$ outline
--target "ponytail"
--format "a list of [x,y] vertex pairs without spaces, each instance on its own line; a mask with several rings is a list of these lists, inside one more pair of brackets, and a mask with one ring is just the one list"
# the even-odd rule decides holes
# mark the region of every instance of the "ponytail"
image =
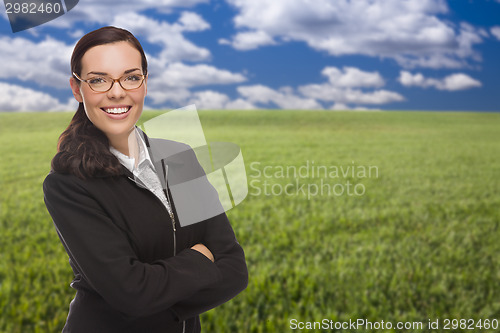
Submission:
[[52,160],[51,165],[53,171],[72,174],[82,179],[90,178],[98,176],[115,176],[121,173],[121,165],[119,161],[109,150],[109,141],[105,134],[95,126],[88,118],[84,109],[83,103],[80,103],[78,108],[68,127],[59,137],[57,153]]

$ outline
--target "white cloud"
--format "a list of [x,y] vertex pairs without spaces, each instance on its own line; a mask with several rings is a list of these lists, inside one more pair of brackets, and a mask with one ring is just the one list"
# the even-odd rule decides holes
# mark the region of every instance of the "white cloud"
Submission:
[[229,97],[227,95],[213,91],[210,90],[194,93],[194,97],[191,99],[190,104],[195,104],[198,109],[223,109],[225,104],[229,101]]
[[167,64],[152,58],[150,76],[148,79],[148,94],[153,100],[153,104],[160,104],[166,102],[173,102],[177,104],[184,104],[190,96],[189,88],[206,85],[226,84],[239,83],[246,81],[246,76],[217,68],[206,64],[188,65],[181,63],[175,63]]
[[381,87],[385,85],[385,81],[378,72],[366,72],[354,67],[345,67],[341,70],[335,67],[325,67],[321,73],[328,78],[329,82],[321,84],[311,84],[300,86],[298,89],[301,94],[310,98],[324,101],[335,102],[335,104],[342,108],[347,104],[375,104],[379,105],[394,102],[403,101],[404,97],[395,92],[383,90],[368,91],[354,88],[370,88]]
[[70,28],[74,26],[76,22],[88,23],[93,22],[103,25],[110,25],[110,17],[116,17],[128,13],[136,13],[152,9],[164,13],[171,13],[174,9],[183,8],[190,8],[199,4],[208,3],[210,0],[137,0],[133,1],[111,0],[101,1],[103,0],[85,0],[84,2],[80,1],[72,10],[64,15],[64,19],[55,19],[43,25],[46,26],[52,26],[60,28]]
[[48,94],[19,86],[6,83],[0,81],[0,111],[65,111],[71,111],[76,109],[78,103],[72,98],[65,104],[61,104],[59,101]]
[[73,37],[71,38],[77,39],[81,38],[85,33],[83,30],[79,29],[72,31],[68,31],[68,36]]
[[341,111],[381,111],[380,109],[374,108],[358,107],[354,108],[350,108],[348,105],[340,103],[334,103],[330,108],[330,110]]
[[210,25],[199,15],[197,13],[184,11],[185,12],[182,12],[178,22],[183,28],[182,30],[185,31],[201,31],[205,30],[210,29]]
[[155,81],[155,84],[179,87],[190,87],[213,84],[227,84],[244,82],[246,79],[244,75],[217,68],[206,64],[188,65],[181,63],[172,63],[154,73],[151,80]]
[[346,104],[340,103],[335,103],[329,108],[332,110],[338,110],[340,111],[345,110],[349,110],[350,108]]
[[242,99],[238,99],[233,101],[226,95],[212,90],[208,90],[206,91],[196,92],[187,104],[195,104],[198,109],[210,109],[214,110],[221,109],[257,109],[257,107],[251,103]]
[[398,80],[402,85],[407,86],[414,86],[425,87],[435,86],[437,85],[439,81],[435,79],[425,79],[423,75],[420,73],[413,75],[410,72],[406,71],[401,71]]
[[439,16],[445,16],[449,10],[445,0],[368,0],[346,1],[317,0],[313,2],[306,0],[225,0],[237,9],[238,13],[234,19],[235,26],[242,31],[232,37],[232,41],[222,40],[240,50],[251,49],[261,45],[253,39],[244,37],[254,33],[265,34],[269,41],[303,41],[313,48],[335,56],[357,54],[394,59],[401,65],[407,67],[419,66],[436,68],[447,67],[466,67],[470,61],[480,61],[479,54],[473,49],[474,45],[481,43],[485,34],[484,30],[475,28],[467,24],[456,26]]
[[273,45],[277,43],[264,31],[259,30],[257,31],[243,32],[239,33],[235,36],[234,36],[232,41],[225,39],[220,39],[219,42],[221,44],[225,44],[232,45],[235,49],[242,50],[248,50],[255,49],[261,46],[268,45]]
[[283,109],[322,109],[323,107],[315,100],[311,98],[305,98],[294,95],[290,90],[292,89],[285,89],[281,91],[277,91],[264,85],[253,85],[251,86],[241,86],[237,88],[237,91],[251,103],[263,103],[265,104],[272,103]]
[[[491,34],[497,38],[499,41],[500,39],[500,26],[495,26],[490,29]],[[500,3],[500,0],[499,1]]]
[[331,109],[367,110],[366,105],[378,105],[401,101],[405,100],[403,96],[395,92],[381,89],[369,91],[365,89],[381,87],[386,84],[379,72],[366,72],[354,67],[344,67],[342,70],[335,67],[325,67],[321,73],[328,78],[328,82],[321,84],[311,84],[299,86],[298,88],[288,87],[282,87],[276,90],[266,86],[258,84],[249,86],[239,86],[237,89],[238,93],[246,100],[260,107],[270,107],[270,105],[275,105],[284,109],[323,109],[323,105],[318,101],[327,102],[333,102]]
[[157,20],[132,12],[128,12],[120,15],[116,16],[112,24],[113,25],[127,29],[134,33],[138,38],[143,37],[149,42],[154,44],[158,44],[163,48],[158,57],[162,62],[187,61],[200,61],[209,59],[211,54],[208,49],[197,46],[185,38],[183,32],[199,31],[209,29],[210,25],[206,22],[197,14],[188,12],[184,12],[176,23],[171,24],[167,22]]
[[401,55],[395,55],[394,58],[402,67],[409,68],[421,67],[437,69],[442,68],[457,68],[466,67],[467,65],[463,60],[459,59],[455,59],[442,54],[434,54],[412,58]]
[[9,64],[1,68],[0,75],[0,79],[5,79],[16,78],[23,81],[30,81],[35,82],[41,86],[60,88],[66,88],[69,86],[70,70],[69,60],[72,52],[72,47],[62,42],[49,37],[42,41],[38,42],[34,42],[21,37],[13,38],[4,36],[0,38],[0,58],[4,64]]
[[398,79],[401,84],[408,87],[415,86],[425,88],[432,87],[441,90],[453,91],[470,89],[482,86],[481,82],[463,73],[458,73],[449,75],[442,79],[429,78],[425,78],[421,73],[412,74],[407,71],[401,71]]
[[380,87],[386,84],[381,75],[377,72],[366,72],[354,67],[344,67],[342,71],[335,67],[325,67],[321,73],[328,78],[331,85],[338,87]]
[[240,98],[238,98],[238,99],[230,101],[225,105],[225,108],[231,110],[251,110],[258,109],[260,108],[250,102]]
[[312,84],[301,86],[297,89],[305,96],[316,99],[326,101],[330,101],[338,103],[359,104],[374,104],[378,105],[387,103],[403,101],[404,97],[398,93],[386,90],[379,90],[368,92],[357,89],[347,88],[348,89],[339,88],[327,83],[328,84]]
[[191,95],[189,89],[185,88],[177,88],[173,87],[161,89],[161,87],[155,87],[154,84],[148,84],[148,89],[147,98],[152,100],[152,104],[166,106],[166,103],[168,103],[168,107],[176,107],[180,105],[186,105],[185,101],[186,102]]

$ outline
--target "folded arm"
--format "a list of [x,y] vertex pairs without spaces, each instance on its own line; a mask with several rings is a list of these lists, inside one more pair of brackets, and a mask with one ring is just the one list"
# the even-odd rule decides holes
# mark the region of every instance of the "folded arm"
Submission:
[[82,182],[74,176],[55,174],[50,174],[46,179],[43,186],[45,203],[63,243],[72,261],[87,282],[112,306],[123,313],[133,316],[144,316],[164,310],[181,301],[190,298],[198,292],[222,280],[224,275],[219,265],[212,262],[203,254],[193,249],[185,249],[173,257],[151,263],[144,263],[139,260],[125,231],[110,219],[103,208],[88,192]]

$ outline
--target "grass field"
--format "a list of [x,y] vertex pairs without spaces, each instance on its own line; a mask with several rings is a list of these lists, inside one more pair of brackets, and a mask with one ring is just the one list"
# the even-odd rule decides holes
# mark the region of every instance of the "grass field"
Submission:
[[[470,319],[465,325],[475,324],[475,332],[496,331],[500,329],[483,329],[487,319],[492,326],[500,317],[500,115],[489,113],[262,111],[201,111],[200,116],[208,141],[232,141],[242,148],[251,193],[241,204],[228,213],[238,238],[246,252],[250,278],[249,287],[232,301],[202,316],[203,332],[292,332],[291,323],[331,320],[336,322],[362,319],[393,324],[393,332],[429,332],[427,322],[439,320],[437,332],[470,332],[466,329],[445,330],[446,319]],[[40,332],[60,332],[74,291],[68,286],[73,276],[44,204],[41,186],[55,152],[57,138],[73,115],[68,113],[0,113],[0,332],[13,333]],[[422,322],[424,329],[395,329],[396,322]],[[335,175],[335,170],[367,170],[371,165],[378,173]],[[357,194],[339,193],[349,183],[358,190]],[[328,173],[311,174],[312,165]],[[352,332],[389,331],[361,328]],[[283,170],[303,172],[294,177]],[[146,112],[143,119],[155,116],[155,112]]]

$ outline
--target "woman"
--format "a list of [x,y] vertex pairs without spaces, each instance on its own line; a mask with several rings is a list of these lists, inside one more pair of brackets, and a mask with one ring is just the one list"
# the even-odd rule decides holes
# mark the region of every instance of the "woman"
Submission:
[[[245,288],[248,280],[244,254],[224,213],[187,226],[180,225],[168,185],[170,178],[176,175],[176,168],[171,168],[167,176],[165,158],[155,155],[150,139],[135,126],[141,114],[147,89],[147,61],[141,45],[129,31],[113,27],[105,27],[86,34],[76,45],[71,60],[72,77],[70,83],[74,97],[79,103],[78,109],[67,129],[60,135],[57,152],[52,161],[52,169],[43,184],[45,202],[61,241],[67,252],[75,277],[71,285],[76,291],[63,332],[148,332],[200,332],[199,314],[228,301]],[[201,170],[192,151],[182,144],[160,139],[166,155],[185,151],[182,169]]]

